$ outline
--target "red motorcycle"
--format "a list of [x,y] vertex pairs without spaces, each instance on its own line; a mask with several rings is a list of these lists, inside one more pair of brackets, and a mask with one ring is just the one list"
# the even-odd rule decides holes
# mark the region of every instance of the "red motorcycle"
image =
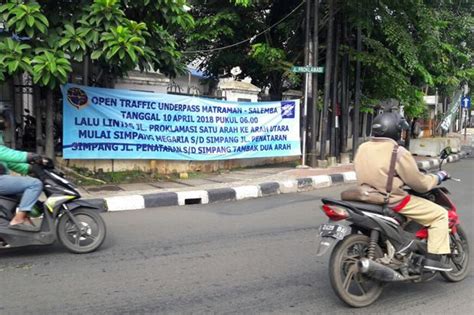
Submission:
[[[452,271],[435,271],[424,268],[423,261],[427,252],[427,229],[413,221],[409,221],[402,215],[390,210],[383,206],[358,202],[337,200],[326,198],[322,199],[322,209],[329,218],[329,222],[320,226],[320,242],[317,255],[320,256],[326,253],[333,244],[337,243],[333,248],[330,259],[329,270],[330,279],[333,290],[340,299],[352,307],[362,307],[370,305],[378,299],[386,283],[407,281],[418,282],[432,280],[439,272],[448,281],[455,282],[463,280],[468,274],[469,264],[469,248],[466,234],[461,226],[456,207],[448,196],[449,192],[445,187],[436,187],[430,191],[422,194],[406,189],[409,193],[429,200],[445,208],[448,212],[450,232],[450,241],[451,253],[443,257],[444,262],[452,266]],[[415,249],[408,254],[399,255],[399,244],[413,244]],[[446,148],[441,153],[441,159],[440,168],[451,152],[451,148]],[[344,221],[348,221],[348,225],[340,224]]]

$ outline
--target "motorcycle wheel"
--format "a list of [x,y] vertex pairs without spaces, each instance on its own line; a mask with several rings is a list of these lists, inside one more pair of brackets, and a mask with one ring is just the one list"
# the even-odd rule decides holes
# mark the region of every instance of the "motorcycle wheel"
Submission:
[[93,252],[101,246],[105,239],[106,233],[106,228],[105,223],[99,213],[95,210],[84,208],[80,208],[70,211],[74,217],[82,227],[79,230],[67,214],[63,214],[60,218],[57,227],[57,235],[61,244],[71,252],[80,254]]
[[466,234],[459,224],[457,227],[457,233],[460,239],[456,239],[454,235],[450,234],[451,254],[447,256],[448,263],[453,267],[453,270],[449,272],[441,272],[441,275],[448,281],[453,282],[457,282],[463,280],[468,275],[469,259],[469,248]]
[[[357,262],[360,258],[367,257],[367,253],[369,244],[369,238],[364,235],[352,234],[347,237],[336,245],[331,254],[330,260],[329,271],[330,279],[333,290],[339,298],[347,304],[353,307],[364,307],[369,305],[378,299],[383,290],[383,283],[379,281],[369,278],[358,272],[357,266]],[[375,257],[383,257],[382,249],[377,245],[375,249]]]

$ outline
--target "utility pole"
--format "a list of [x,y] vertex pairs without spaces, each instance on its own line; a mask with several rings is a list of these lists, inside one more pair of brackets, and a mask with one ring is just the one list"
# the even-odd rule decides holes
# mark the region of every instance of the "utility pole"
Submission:
[[[315,168],[317,163],[317,158],[316,154],[317,150],[317,139],[319,132],[319,120],[318,97],[318,74],[313,72],[312,79],[312,97],[313,101],[312,120],[312,127],[311,160],[310,165]],[[319,48],[319,0],[314,0],[314,8],[313,10],[314,14],[313,37],[313,65],[318,68]]]
[[[348,75],[349,57],[347,53],[345,53],[343,58],[341,70],[342,91],[341,104],[342,102],[341,109],[342,113],[341,136],[341,152],[346,154],[347,150],[348,126],[348,98],[349,100],[348,91],[349,84],[348,80],[349,76]],[[343,42],[347,44],[347,23],[343,16],[343,29],[342,34]]]
[[[353,159],[355,155],[359,144],[359,133],[360,127],[359,118],[360,108],[361,88],[361,84],[360,80],[361,74],[361,65],[360,61],[356,61],[356,66],[355,91],[355,100],[353,118],[353,144],[352,148],[353,152]],[[362,40],[361,42],[362,32],[361,27],[359,24],[357,27],[357,43],[356,45],[358,54],[362,51]]]
[[334,20],[335,26],[335,36],[334,62],[334,66],[332,82],[332,115],[331,128],[330,151],[330,155],[333,157],[337,157],[338,153],[338,144],[337,140],[339,127],[338,106],[338,98],[339,64],[339,58],[338,54],[340,38],[340,24],[336,16]]
[[326,155],[327,127],[328,125],[328,110],[330,99],[330,94],[332,67],[333,44],[334,10],[335,0],[328,0],[329,4],[329,11],[328,22],[326,58],[325,72],[324,93],[324,100],[322,120],[322,129],[320,141],[321,148],[320,149],[320,159],[325,161]]
[[[302,122],[302,156],[301,167],[306,167],[306,154],[307,132],[307,119],[308,97],[308,88],[310,76],[308,72],[305,73],[304,88],[304,104]],[[305,62],[305,66],[309,65],[309,60],[310,28],[310,18],[311,2],[308,0],[306,0],[306,9],[305,32],[305,53],[304,58]]]

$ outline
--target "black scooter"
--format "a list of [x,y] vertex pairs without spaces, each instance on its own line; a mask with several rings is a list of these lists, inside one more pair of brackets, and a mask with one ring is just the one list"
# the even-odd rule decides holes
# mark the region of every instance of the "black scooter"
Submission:
[[45,166],[37,166],[35,173],[43,182],[43,190],[47,198],[44,202],[38,201],[34,209],[42,219],[38,227],[32,231],[25,231],[9,228],[9,223],[15,214],[21,196],[0,196],[0,249],[10,248],[33,245],[51,245],[57,238],[63,246],[73,253],[89,253],[99,248],[105,240],[106,234],[106,227],[97,207],[81,199],[81,195],[73,184],[66,180],[61,172],[55,169],[51,161],[47,161]]

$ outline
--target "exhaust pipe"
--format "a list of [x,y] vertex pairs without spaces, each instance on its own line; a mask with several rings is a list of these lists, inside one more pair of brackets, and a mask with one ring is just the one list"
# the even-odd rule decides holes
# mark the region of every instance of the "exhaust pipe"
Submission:
[[406,280],[404,276],[392,269],[388,267],[369,259],[365,258],[361,258],[357,264],[359,272],[363,273],[372,278],[385,282],[395,282],[402,281]]

